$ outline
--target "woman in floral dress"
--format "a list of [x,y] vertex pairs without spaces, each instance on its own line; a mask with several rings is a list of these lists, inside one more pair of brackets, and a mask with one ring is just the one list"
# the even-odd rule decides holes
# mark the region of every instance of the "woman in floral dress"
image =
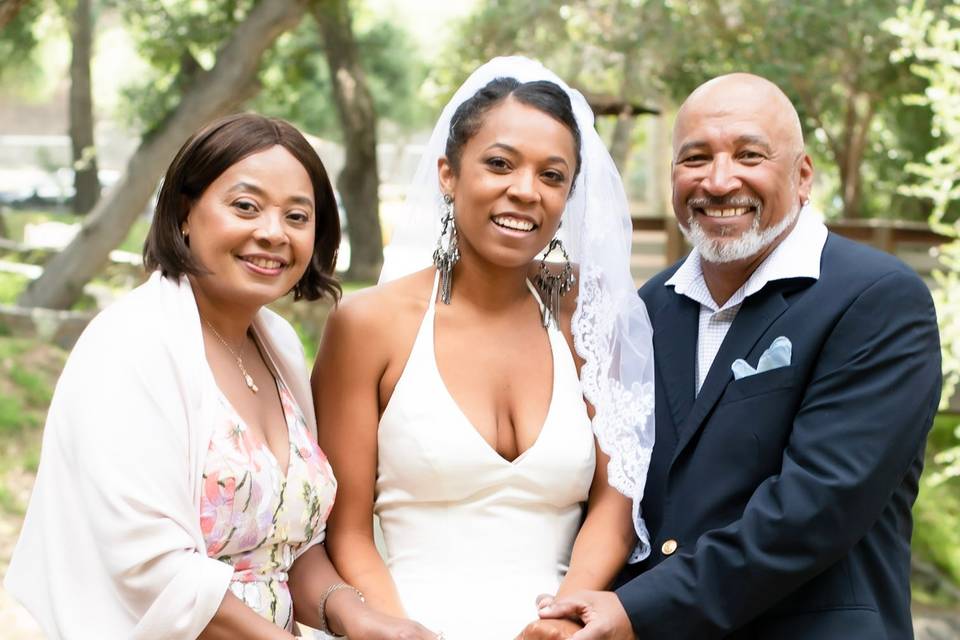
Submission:
[[297,621],[357,640],[401,637],[421,640],[436,636],[419,625],[373,612],[356,589],[344,583],[328,559],[323,543],[326,521],[337,487],[327,460],[315,442],[315,421],[302,348],[293,327],[263,306],[291,292],[296,298],[337,300],[340,290],[332,276],[340,234],[335,197],[321,162],[304,137],[286,122],[242,113],[215,122],[186,141],[166,174],[145,248],[145,265],[153,272],[147,282],[98,315],[78,340],[59,380],[48,415],[38,475],[22,532],[4,584],[32,612],[50,638],[217,639],[294,638]]

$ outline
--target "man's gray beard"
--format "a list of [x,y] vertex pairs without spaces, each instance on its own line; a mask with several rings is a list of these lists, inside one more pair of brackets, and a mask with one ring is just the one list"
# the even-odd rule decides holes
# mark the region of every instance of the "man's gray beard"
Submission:
[[756,255],[773,243],[780,235],[796,221],[801,210],[801,206],[795,206],[794,210],[773,227],[764,230],[760,230],[760,214],[755,212],[751,227],[738,238],[732,240],[714,239],[709,237],[693,214],[689,220],[689,229],[680,225],[681,232],[698,251],[703,260],[712,263],[725,263],[739,261]]

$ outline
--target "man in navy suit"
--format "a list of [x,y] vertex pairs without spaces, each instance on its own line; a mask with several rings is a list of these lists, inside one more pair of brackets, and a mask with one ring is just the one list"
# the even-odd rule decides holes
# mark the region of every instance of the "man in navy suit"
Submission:
[[679,111],[674,129],[673,206],[681,227],[695,248],[688,258],[652,279],[640,291],[653,323],[656,366],[656,439],[642,507],[653,549],[651,557],[624,571],[623,582],[614,592],[585,592],[560,600],[541,612],[542,617],[578,617],[587,624],[575,640],[638,638],[642,639],[897,640],[912,638],[909,577],[912,504],[916,498],[926,436],[936,411],[941,383],[938,330],[929,290],[913,271],[894,258],[831,234],[806,204],[813,180],[813,165],[804,151],[799,118],[786,96],[770,81],[744,73],[711,79],[692,93]]

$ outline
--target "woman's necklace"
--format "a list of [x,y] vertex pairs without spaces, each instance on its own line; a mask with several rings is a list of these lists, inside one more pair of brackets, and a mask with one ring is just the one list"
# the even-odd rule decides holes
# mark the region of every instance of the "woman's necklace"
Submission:
[[247,371],[243,363],[243,345],[240,346],[239,351],[235,350],[217,331],[211,323],[201,316],[201,318],[210,329],[218,340],[223,344],[234,358],[239,369],[243,377],[245,383],[252,393],[258,393],[258,388],[252,377]]

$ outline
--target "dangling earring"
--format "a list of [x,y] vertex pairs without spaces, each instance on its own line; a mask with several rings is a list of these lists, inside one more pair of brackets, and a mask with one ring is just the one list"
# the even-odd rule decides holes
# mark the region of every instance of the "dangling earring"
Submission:
[[[454,214],[453,199],[449,194],[443,194],[444,212],[442,219],[442,230],[433,255],[433,261],[440,274],[440,299],[445,304],[450,304],[451,296],[453,268],[460,258]],[[444,243],[445,236],[447,238],[445,248]]]
[[[555,328],[559,329],[559,315],[560,297],[571,291],[576,280],[568,255],[561,240],[553,237],[541,259],[539,272],[536,278],[536,283],[539,289],[544,292],[547,299],[543,305],[542,323],[545,328],[552,322]],[[555,249],[559,249],[563,257],[563,263],[559,273],[553,273],[546,263],[546,259]]]

